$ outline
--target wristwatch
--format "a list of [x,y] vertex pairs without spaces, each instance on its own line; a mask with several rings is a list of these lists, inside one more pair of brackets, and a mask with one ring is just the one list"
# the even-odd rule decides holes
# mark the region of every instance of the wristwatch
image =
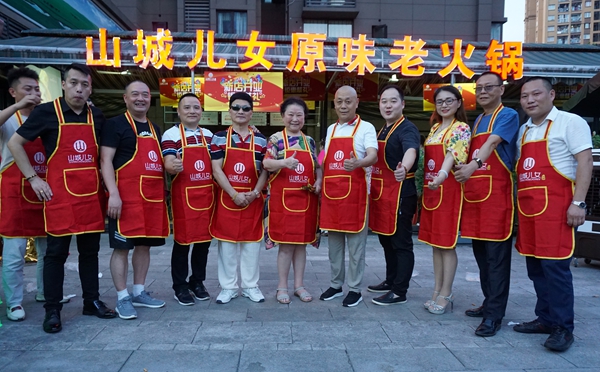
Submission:
[[260,192],[256,190],[253,190],[253,192],[257,198],[260,196]]
[[572,201],[571,205],[572,204],[575,205],[582,209],[586,209],[587,205],[586,204],[584,201]]
[[481,168],[483,164],[481,160],[482,159],[476,158],[471,159],[475,161],[476,161],[477,164],[479,168]]

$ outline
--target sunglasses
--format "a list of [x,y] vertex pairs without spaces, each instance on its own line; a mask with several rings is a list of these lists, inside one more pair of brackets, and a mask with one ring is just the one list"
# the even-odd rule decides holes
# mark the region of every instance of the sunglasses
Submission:
[[233,105],[229,108],[236,112],[240,110],[240,109],[244,111],[244,112],[248,112],[252,110],[252,107],[248,106],[245,106],[241,107],[237,105]]

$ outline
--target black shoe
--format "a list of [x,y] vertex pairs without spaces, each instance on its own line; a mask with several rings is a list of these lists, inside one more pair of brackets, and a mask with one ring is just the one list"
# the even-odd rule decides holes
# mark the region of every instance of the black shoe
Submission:
[[330,287],[325,292],[324,291],[320,297],[320,300],[328,301],[333,299],[337,297],[343,296],[343,291],[341,288],[337,289]]
[[192,295],[196,300],[201,301],[210,300],[210,296],[206,288],[203,284],[200,284],[190,289],[190,291]]
[[96,300],[89,304],[84,305],[83,311],[83,315],[93,315],[99,317],[97,318],[106,319],[115,318],[117,315],[115,311],[107,307],[101,300]]
[[482,337],[489,337],[494,336],[501,327],[501,321],[495,321],[488,319],[484,319],[482,322],[475,331],[475,335]]
[[194,299],[190,293],[190,291],[186,289],[184,289],[184,290],[178,293],[176,292],[173,299],[177,300],[180,305],[186,306],[190,306],[195,304],[195,300]]
[[46,312],[43,324],[43,328],[45,332],[50,333],[56,333],[62,330],[62,326],[60,316],[60,310],[54,309]]
[[553,332],[552,327],[547,326],[543,324],[537,319],[530,322],[526,322],[513,326],[513,330],[520,333],[541,334],[552,334]]
[[479,306],[481,307],[466,310],[464,314],[470,317],[483,317],[483,306]]
[[407,302],[406,296],[399,296],[395,297],[395,294],[391,291],[390,291],[385,294],[375,298],[371,300],[375,304],[384,306],[388,305],[397,304],[402,304]]
[[347,296],[346,297],[343,301],[343,306],[346,307],[353,307],[358,305],[362,300],[362,298],[361,293],[352,291],[349,291]]
[[369,292],[378,293],[386,293],[392,290],[392,286],[383,281],[380,284],[368,286],[367,289]]
[[556,326],[544,344],[544,348],[545,347],[551,350],[558,351],[564,351],[568,349],[572,344],[574,340],[572,332],[571,332],[565,328],[558,326]]

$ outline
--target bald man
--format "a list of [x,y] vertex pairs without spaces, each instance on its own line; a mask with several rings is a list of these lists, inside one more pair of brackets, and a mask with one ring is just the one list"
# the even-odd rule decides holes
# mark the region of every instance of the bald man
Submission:
[[373,125],[360,119],[356,112],[359,102],[356,91],[351,86],[342,86],[336,92],[334,102],[338,121],[328,128],[325,147],[325,155],[322,168],[324,176],[320,221],[320,228],[329,231],[329,257],[332,273],[330,287],[320,296],[321,300],[327,301],[343,295],[342,286],[345,280],[345,251],[347,238],[349,257],[348,281],[349,293],[343,301],[344,307],[354,307],[362,301],[360,285],[363,277],[365,262],[365,250],[367,234],[367,217],[371,167],[377,160],[377,136]]

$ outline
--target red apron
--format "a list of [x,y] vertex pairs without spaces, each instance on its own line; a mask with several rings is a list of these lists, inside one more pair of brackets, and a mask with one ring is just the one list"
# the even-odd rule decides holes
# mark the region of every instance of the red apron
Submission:
[[[213,237],[220,240],[231,242],[259,242],[263,237],[263,215],[264,201],[262,194],[255,201],[244,207],[237,206],[228,194],[218,187],[218,201],[214,210],[210,226],[210,232]],[[259,176],[255,161],[254,134],[250,129],[251,140],[249,149],[236,148],[231,146],[233,129],[231,126],[227,132],[227,141],[223,166],[223,171],[231,185],[236,191],[241,193],[253,191],[257,183]]]
[[158,138],[149,119],[148,123],[152,136],[139,136],[135,123],[128,111],[125,115],[136,137],[136,151],[130,160],[115,171],[116,182],[122,202],[122,208],[121,217],[117,220],[118,232],[126,238],[142,237],[147,238],[161,238],[169,236],[169,220],[165,201],[163,161]]
[[320,224],[320,229],[340,232],[357,233],[364,229],[367,216],[367,206],[368,196],[366,170],[360,167],[351,172],[344,170],[344,159],[349,158],[352,151],[356,154],[354,147],[354,136],[358,129],[361,122],[361,118],[357,116],[354,130],[350,137],[334,137],[335,131],[339,123],[335,124],[323,162],[323,191],[321,203]]
[[567,224],[566,217],[567,210],[571,204],[574,192],[574,182],[556,170],[549,157],[549,153],[547,136],[553,121],[549,121],[543,140],[525,141],[527,128],[521,139],[521,154],[517,162],[517,203],[519,215],[519,226],[516,247],[520,254],[543,259],[565,259],[572,256],[575,244],[575,229]]
[[[495,149],[482,167],[477,170],[464,185],[464,199],[461,223],[461,236],[466,238],[493,241],[504,241],[511,237],[512,232],[514,212],[513,187],[513,180],[512,173],[500,158]],[[477,158],[479,150],[487,140],[492,132],[495,119],[504,106],[500,105],[493,113],[487,131],[473,136],[471,141],[469,159]],[[475,134],[481,120],[481,116],[475,124],[473,131]]]
[[445,145],[446,136],[450,135],[453,122],[442,139],[441,143],[431,144],[425,144],[425,159],[424,180],[422,208],[418,240],[439,248],[454,249],[457,241],[463,198],[462,185],[455,180],[453,172],[449,172],[447,179],[435,190],[430,190],[426,184],[436,178],[446,156]]
[[[14,161],[0,172],[0,236],[11,238],[46,237],[43,213],[43,202],[38,199],[29,182],[24,177]],[[41,179],[45,180],[47,169],[45,151],[40,137],[24,145],[27,156],[34,170]],[[24,122],[18,110],[16,116],[19,126]]]
[[85,233],[104,232],[105,226],[106,196],[100,185],[97,138],[95,134],[93,116],[91,107],[87,107],[88,117],[86,123],[65,123],[61,106],[60,99],[55,99],[54,105],[59,125],[59,133],[55,149],[48,159],[47,181],[53,193],[52,200],[44,202],[44,215],[46,231],[51,236],[62,236]]
[[[369,211],[369,228],[375,233],[383,235],[393,235],[396,231],[400,197],[402,186],[402,182],[396,181],[394,174],[394,169],[389,168],[385,158],[385,149],[388,139],[399,125],[406,119],[402,116],[392,127],[384,140],[378,140],[378,158],[377,162],[373,167],[373,171],[371,177],[371,185]],[[406,179],[414,178],[414,173],[407,173]]]
[[181,245],[188,245],[193,243],[206,242],[212,239],[209,230],[210,221],[214,207],[214,192],[211,161],[207,143],[201,129],[202,145],[188,146],[184,124],[179,125],[181,135],[183,171],[174,177],[171,188],[171,204],[173,220],[174,240]]
[[283,135],[285,159],[296,152],[296,158],[299,162],[297,169],[293,170],[286,168],[279,170],[270,180],[270,197],[268,205],[269,210],[268,219],[268,231],[269,237],[273,242],[285,244],[308,244],[315,241],[318,218],[318,195],[301,188],[307,184],[314,185],[316,179],[313,158],[305,136],[301,133],[302,137],[307,149],[289,149],[287,133],[284,128]]

